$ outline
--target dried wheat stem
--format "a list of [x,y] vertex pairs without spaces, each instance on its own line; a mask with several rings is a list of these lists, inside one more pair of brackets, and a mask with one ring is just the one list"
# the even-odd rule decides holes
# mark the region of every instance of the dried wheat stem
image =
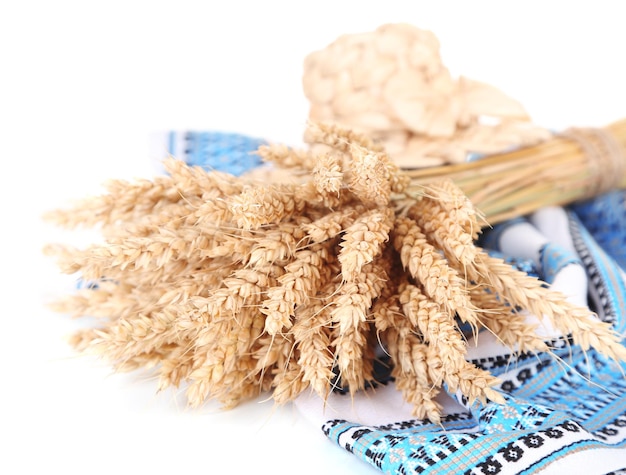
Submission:
[[401,368],[393,368],[392,375],[395,379],[395,385],[403,394],[405,400],[413,405],[412,412],[413,416],[422,419],[427,419],[436,424],[441,423],[441,413],[442,407],[435,399],[440,390],[439,387],[435,386],[430,379],[428,373],[428,364],[426,356],[427,346],[422,343],[413,335],[407,335],[406,339],[409,340],[406,345],[410,346],[411,358],[411,369],[405,371]]
[[346,230],[340,245],[341,249],[338,258],[341,265],[343,279],[351,283],[361,272],[363,266],[371,262],[377,257],[382,254],[383,246],[389,239],[389,232],[392,226],[395,215],[391,208],[377,208],[366,212],[357,218]]
[[463,266],[471,266],[476,257],[477,250],[474,241],[473,235],[465,231],[462,222],[458,221],[442,203],[429,199],[422,198],[409,208],[407,216],[415,220],[429,240],[443,251],[448,260],[459,263]]
[[484,216],[475,206],[463,191],[450,179],[443,178],[438,181],[427,185],[421,198],[426,201],[431,201],[435,203],[449,216],[450,220],[458,224],[464,233],[468,234],[475,241],[481,232],[481,228],[487,224]]
[[255,370],[260,387],[267,389],[274,388],[273,397],[275,401],[286,402],[291,397],[297,396],[308,384],[302,381],[302,370],[297,362],[299,358],[299,350],[295,347],[293,334],[269,335],[265,333],[255,342],[252,355],[256,363]]
[[79,202],[70,209],[51,212],[44,215],[45,219],[58,225],[68,228],[74,228],[80,226],[93,226],[100,223],[111,225],[119,221],[131,221],[135,218],[158,211],[162,205],[180,201],[181,197],[172,177],[157,177],[152,180],[142,179],[133,183],[123,180],[110,180],[105,186],[108,192],[100,196],[90,197]]
[[173,311],[179,314],[184,305],[195,296],[204,294],[217,287],[222,281],[229,269],[223,265],[216,268],[208,266],[199,270],[188,267],[184,270],[167,268],[164,275],[159,277],[152,274],[145,276],[141,273],[124,275],[121,280],[101,279],[90,283],[88,287],[79,290],[74,294],[51,304],[55,310],[77,317],[84,316],[97,317],[114,321],[118,319],[128,319],[140,315],[149,315],[154,312]]
[[341,386],[347,388],[352,395],[365,388],[365,383],[372,380],[373,361],[367,357],[367,346],[368,342],[367,335],[370,330],[370,324],[366,321],[361,321],[355,326],[349,327],[341,331],[339,326],[333,328],[331,345],[335,348],[335,356],[338,373]]
[[243,308],[250,307],[257,308],[269,289],[278,284],[278,279],[284,274],[285,270],[283,266],[278,264],[268,264],[264,267],[248,268],[238,268],[228,277],[223,279],[221,287],[214,290],[203,303],[205,314],[209,318],[236,316]]
[[366,321],[368,312],[371,307],[373,302],[381,293],[387,279],[384,270],[372,263],[364,266],[359,274],[351,281],[343,283],[337,291],[332,301],[332,306],[331,315],[333,322],[338,325],[340,334],[344,334],[351,328],[358,327],[360,323]]
[[263,389],[263,384],[258,381],[254,381],[247,378],[248,370],[245,368],[240,371],[229,373],[222,382],[219,389],[210,397],[218,400],[222,404],[222,408],[226,410],[232,409],[243,402],[259,395]]
[[84,334],[75,343],[90,352],[104,356],[109,361],[120,364],[143,353],[155,351],[163,345],[178,344],[181,336],[171,331],[173,322],[176,318],[176,314],[172,311],[153,311],[149,315],[141,314],[118,319],[98,329],[93,333]]
[[306,248],[296,252],[292,261],[284,266],[285,273],[279,277],[276,285],[268,289],[260,310],[266,317],[265,329],[270,335],[274,335],[285,329],[291,328],[296,307],[308,303],[310,296],[315,295],[317,291],[329,277],[328,270],[324,267],[330,258],[329,247],[330,242],[322,244],[313,244],[310,248]]
[[339,202],[340,193],[344,185],[344,181],[341,160],[337,153],[330,152],[322,155],[320,155],[312,171],[312,182],[319,195],[323,197],[325,206],[330,207],[336,206]]
[[[57,255],[58,264],[62,271],[69,274],[81,272],[83,279],[92,280],[97,280],[103,277],[121,279],[130,273],[139,272],[147,273],[152,272],[159,273],[161,269],[168,267],[168,271],[173,272],[176,268],[183,269],[190,266],[188,259],[195,259],[193,266],[204,265],[209,263],[200,256],[193,256],[197,253],[201,254],[204,249],[208,248],[211,241],[203,236],[198,236],[189,241],[174,233],[169,233],[164,230],[157,235],[116,240],[111,240],[106,244],[93,245],[83,250],[74,249],[66,246],[47,246],[45,252],[50,255]],[[197,245],[197,249],[192,248],[193,243]]]
[[[54,257],[56,260],[56,264],[60,272],[66,274],[72,274],[80,271],[85,262],[92,257],[89,252],[70,245],[62,244],[46,244],[43,249],[43,253],[47,256]],[[92,279],[98,279],[103,276],[101,271],[96,273],[95,277],[91,277]],[[88,281],[90,277],[85,277]]]
[[230,205],[230,198],[214,198],[206,201],[196,208],[189,219],[195,224],[203,226],[215,227],[215,228],[223,226],[234,227],[233,223],[236,223],[236,215]]
[[427,347],[416,333],[414,327],[404,315],[399,311],[401,307],[400,298],[397,294],[388,297],[383,305],[378,308],[375,317],[375,323],[377,330],[383,332],[385,345],[394,363],[392,371],[396,386],[402,393],[404,399],[412,405],[412,412],[415,417],[422,418],[427,418],[434,423],[439,423],[441,416],[441,405],[434,400],[439,390],[430,378],[425,351]]
[[393,245],[400,255],[403,266],[408,269],[410,274],[421,283],[426,294],[452,315],[457,314],[465,322],[469,323],[476,329],[481,324],[477,314],[478,310],[470,301],[465,283],[454,269],[444,260],[433,246],[429,243],[416,222],[407,217],[398,217],[395,223],[393,233]]
[[261,157],[264,162],[271,162],[283,168],[299,168],[305,170],[313,170],[317,161],[317,157],[308,150],[297,150],[281,144],[272,144],[268,145],[263,145],[259,147],[256,153]]
[[303,224],[302,227],[306,232],[308,236],[313,242],[318,243],[331,239],[337,236],[347,228],[354,223],[355,219],[366,211],[366,207],[361,204],[347,204],[337,211],[332,211],[324,215],[308,224]]
[[[226,260],[235,263],[246,264],[249,260],[253,249],[258,240],[258,236],[247,230],[235,230],[228,229],[221,233],[217,233],[212,237],[213,241],[211,246],[205,249],[199,249],[199,256],[204,259],[209,259],[213,261]],[[198,264],[202,264],[201,260]]]
[[470,289],[470,298],[475,305],[482,310],[481,315],[481,323],[505,345],[514,351],[522,353],[529,352],[549,352],[550,350],[546,343],[537,333],[537,324],[527,322],[523,312],[517,311],[510,306],[500,301],[495,293],[482,287]]
[[[158,242],[169,246],[167,253],[159,257],[159,261],[164,262],[171,260],[179,260],[184,259],[195,262],[203,258],[225,257],[221,246],[229,247],[229,256],[242,257],[249,253],[252,246],[256,241],[256,236],[251,232],[234,228],[230,229],[226,226],[217,227],[215,222],[200,221],[194,218],[172,227],[171,222],[153,227],[152,234],[140,239],[139,244],[143,242]],[[119,245],[123,247],[134,243],[137,238],[129,237],[123,237],[119,239],[109,239],[109,245]]]
[[474,269],[469,277],[476,280],[480,279],[489,283],[497,294],[513,307],[521,307],[541,318],[548,318],[556,328],[566,335],[571,334],[574,342],[586,350],[592,347],[602,354],[615,360],[626,361],[626,348],[621,343],[621,337],[612,329],[610,324],[600,321],[591,310],[571,304],[562,293],[546,288],[539,280],[513,268],[500,259],[493,257],[481,250],[478,254]]
[[196,207],[201,205],[201,199],[197,198],[195,203],[188,200],[184,200],[174,203],[163,204],[157,213],[137,217],[131,221],[118,222],[108,225],[103,225],[101,229],[103,238],[107,241],[119,241],[126,238],[145,237],[158,233],[158,230],[164,227],[171,231],[179,230],[186,222],[186,217],[192,215]]
[[228,208],[232,214],[232,219],[240,229],[256,229],[267,224],[277,223],[296,214],[301,214],[307,205],[307,199],[299,191],[303,190],[302,185],[280,184],[264,186],[248,186],[238,195],[231,198],[228,203]]
[[284,370],[287,366],[289,360],[293,355],[293,335],[290,333],[286,333],[274,335],[270,335],[263,331],[261,335],[254,344],[252,351],[252,356],[256,362],[255,371],[260,374],[272,374],[280,370]]
[[99,318],[122,318],[142,310],[150,312],[151,308],[147,309],[143,306],[147,303],[143,298],[137,298],[132,295],[132,289],[127,285],[122,286],[114,282],[103,281],[98,283],[97,287],[80,289],[74,294],[63,297],[50,303],[49,307],[54,311],[74,317],[88,316]]
[[215,397],[227,405],[234,403],[239,400],[231,390],[237,387],[227,384],[235,381],[245,387],[244,378],[239,377],[247,374],[239,369],[243,366],[250,366],[252,358],[249,350],[257,334],[253,330],[256,312],[254,308],[245,307],[240,309],[236,316],[230,317],[223,317],[217,320],[213,320],[207,327],[207,331],[195,341],[193,350],[195,358],[193,368],[189,375],[190,383],[187,389],[187,398],[191,406],[198,406],[210,397]]
[[162,359],[159,369],[159,375],[158,390],[162,391],[170,387],[179,387],[183,381],[187,380],[193,368],[193,352],[189,350],[192,346],[192,340],[181,340],[180,343],[171,350],[167,357]]
[[424,342],[438,349],[444,360],[444,369],[451,371],[456,371],[465,363],[466,344],[454,320],[454,314],[450,314],[438,304],[427,297],[417,286],[408,284],[402,289],[399,298],[404,313],[411,323],[421,332]]
[[[342,153],[351,158],[352,181],[351,185],[368,201],[381,205],[388,196],[388,192],[402,193],[409,184],[410,180],[389,158],[382,147],[376,144],[372,139],[365,135],[333,124],[315,123],[310,123],[305,131],[305,141],[311,144],[322,144]],[[364,182],[378,187],[384,191],[384,196],[376,198],[371,190],[367,190]],[[364,165],[362,169],[355,165],[355,161]],[[359,179],[360,174],[363,178]]]
[[333,334],[333,342],[341,381],[349,387],[351,392],[364,387],[364,381],[371,378],[371,361],[367,361],[364,357],[369,329],[368,315],[376,298],[380,296],[385,284],[387,277],[383,268],[375,262],[364,266],[361,272],[352,281],[342,283],[337,290],[330,301],[331,308],[330,316],[334,325]]
[[428,344],[428,348],[437,355],[438,361],[436,365],[437,370],[430,368],[430,373],[433,383],[438,386],[443,382],[447,384],[450,391],[455,392],[459,390],[472,402],[477,399],[484,401],[490,399],[502,401],[501,397],[490,388],[499,382],[487,372],[476,367],[465,360],[466,346],[451,317],[436,303],[430,300],[416,286],[407,286],[400,297],[405,314],[410,321],[415,321],[424,336],[424,342]]
[[205,199],[215,198],[220,196],[225,197],[240,193],[243,189],[244,181],[227,173],[220,172],[216,170],[209,172],[198,166],[189,166],[184,161],[176,159],[172,157],[169,157],[163,161],[164,168],[172,178],[176,188],[184,199],[187,200],[194,196]]
[[294,258],[306,235],[302,227],[305,223],[291,222],[285,222],[252,234],[256,238],[251,240],[252,246],[244,263],[253,267],[266,265]]
[[350,166],[350,174],[347,181],[348,188],[361,201],[368,206],[388,206],[391,196],[391,175],[388,168],[389,158],[384,154],[374,152],[369,149],[351,143],[350,148],[351,159]]
[[[299,351],[298,363],[302,369],[302,381],[308,383],[322,399],[327,399],[333,374],[332,370],[334,359],[331,348],[331,324],[326,299],[319,298],[306,305],[300,306],[296,309],[294,326],[292,330],[295,344]],[[321,295],[332,294],[336,285],[331,283],[329,288],[320,292]]]
[[297,361],[297,357],[289,361],[288,367],[286,370],[277,373],[272,383],[273,388],[273,398],[277,404],[284,404],[295,399],[299,395],[308,387],[308,383],[303,380],[303,371],[298,362]]
[[370,150],[375,153],[384,152],[384,148],[376,143],[368,136],[347,128],[343,128],[335,124],[331,124],[315,122],[310,122],[305,129],[304,141],[310,144],[323,144],[341,152],[348,154],[350,153],[350,145],[354,144]]
[[114,361],[113,364],[115,371],[122,372],[128,372],[140,369],[151,369],[161,365],[163,361],[169,359],[172,352],[179,348],[178,343],[175,344],[164,344],[156,348],[134,355],[122,360]]

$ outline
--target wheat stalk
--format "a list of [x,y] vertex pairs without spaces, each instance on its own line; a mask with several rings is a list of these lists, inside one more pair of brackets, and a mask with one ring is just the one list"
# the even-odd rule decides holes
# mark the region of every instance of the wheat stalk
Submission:
[[[70,314],[98,316],[97,327],[78,331],[71,342],[82,351],[93,351],[110,361],[119,371],[153,367],[160,377],[159,388],[186,384],[189,403],[194,407],[213,397],[228,407],[269,390],[277,403],[289,402],[308,387],[325,399],[338,383],[353,393],[372,383],[375,347],[380,343],[390,355],[397,386],[418,416],[440,421],[440,408],[433,398],[444,384],[470,400],[503,400],[493,388],[498,379],[465,361],[465,338],[455,319],[469,323],[475,332],[484,327],[514,351],[551,351],[528,322],[511,308],[526,310],[550,320],[585,350],[593,348],[615,360],[626,361],[626,350],[617,335],[588,309],[576,307],[536,280],[491,257],[474,244],[482,226],[530,209],[562,201],[564,193],[551,191],[551,181],[536,183],[537,175],[557,182],[576,180],[567,196],[583,197],[618,183],[598,176],[594,158],[616,170],[620,166],[600,154],[610,152],[607,141],[591,146],[558,137],[541,145],[468,164],[402,172],[385,151],[366,136],[339,127],[311,123],[307,129],[311,149],[300,151],[277,145],[262,148],[260,154],[306,179],[296,184],[261,183],[209,172],[168,159],[169,176],[136,183],[114,182],[106,195],[82,202],[77,208],[52,212],[47,216],[62,227],[102,224],[105,241],[82,250],[51,244],[46,251],[58,257],[60,269],[94,281],[75,295],[59,299],[54,310]],[[626,121],[606,129],[623,148],[626,138]],[[520,172],[515,184],[505,177]]]

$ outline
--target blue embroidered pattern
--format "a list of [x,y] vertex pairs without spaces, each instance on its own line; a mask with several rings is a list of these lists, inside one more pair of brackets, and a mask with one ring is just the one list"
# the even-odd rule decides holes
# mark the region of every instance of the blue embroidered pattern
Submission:
[[[234,133],[204,131],[206,132],[187,131],[184,136],[184,156],[180,158],[190,165],[200,166],[208,170],[217,170],[237,176],[262,164],[260,156],[254,153],[260,146],[266,144],[265,140]],[[169,136],[169,150],[172,154],[176,149],[175,143],[179,135],[172,131]]]
[[611,323],[619,334],[625,335],[626,329],[626,282],[622,267],[617,264],[594,239],[574,212],[569,212],[569,218],[570,232],[576,249],[584,264],[590,283],[590,297],[594,305],[593,309],[603,321],[607,321]]
[[626,270],[626,190],[616,190],[592,199],[577,203],[570,206],[588,231],[594,238],[600,247],[618,263],[622,268]]
[[[327,436],[349,451],[388,474],[417,474],[462,473],[467,474],[536,473],[552,461],[570,453],[597,447],[626,447],[626,382],[621,378],[620,369],[607,363],[605,359],[592,350],[586,356],[579,350],[570,362],[572,368],[565,372],[559,364],[543,364],[536,373],[517,368],[510,377],[521,377],[524,382],[506,396],[507,404],[501,405],[490,403],[467,414],[457,414],[443,418],[442,427],[427,423],[417,423],[394,427],[374,427],[362,426],[342,420],[330,420],[322,427]],[[594,371],[594,379],[605,385],[610,381],[610,391],[599,386],[589,384],[582,376]]]

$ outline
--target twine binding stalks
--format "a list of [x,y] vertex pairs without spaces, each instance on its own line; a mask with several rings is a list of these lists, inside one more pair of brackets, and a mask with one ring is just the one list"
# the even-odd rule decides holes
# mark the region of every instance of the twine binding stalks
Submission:
[[87,315],[99,318],[97,327],[80,330],[71,338],[75,348],[100,354],[121,371],[152,367],[159,377],[159,388],[184,386],[191,407],[214,397],[227,407],[269,391],[278,404],[291,400],[309,388],[326,399],[337,383],[353,394],[375,382],[374,368],[379,344],[390,357],[395,384],[414,409],[414,416],[439,421],[441,409],[434,398],[441,388],[461,393],[470,401],[504,401],[494,387],[499,379],[466,361],[467,337],[459,327],[464,323],[474,335],[484,327],[517,352],[551,352],[524,316],[525,311],[542,316],[584,349],[592,347],[610,359],[626,361],[626,349],[608,324],[598,321],[589,309],[572,305],[560,294],[474,245],[482,227],[492,222],[548,204],[585,197],[615,183],[597,182],[594,173],[615,170],[591,165],[591,160],[626,143],[625,121],[606,129],[613,139],[595,145],[596,154],[588,156],[586,146],[561,136],[540,145],[467,164],[405,171],[399,169],[379,145],[366,136],[335,126],[311,122],[304,135],[310,148],[297,150],[281,145],[262,146],[258,151],[264,160],[304,177],[300,182],[267,184],[188,166],[173,157],[164,161],[168,175],[136,182],[111,181],[107,194],[86,200],[73,209],[53,211],[46,217],[65,227],[100,225],[105,242],[80,250],[57,244],[46,247],[66,273],[77,273],[90,284],[53,304],[55,310],[76,316]]

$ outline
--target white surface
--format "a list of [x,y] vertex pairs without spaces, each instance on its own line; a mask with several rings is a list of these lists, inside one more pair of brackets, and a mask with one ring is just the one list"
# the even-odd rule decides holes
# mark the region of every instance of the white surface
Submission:
[[626,70],[623,62],[626,33],[622,2],[598,1],[433,2],[319,1],[311,2],[110,1],[106,2],[3,2],[0,8],[0,133],[3,155],[0,187],[2,263],[2,343],[0,347],[0,433],[3,437],[0,466],[2,474],[63,473],[273,473],[367,474],[377,472],[333,445],[292,406],[275,409],[270,402],[253,402],[226,414],[212,407],[197,411],[185,410],[183,401],[170,393],[154,395],[155,384],[140,375],[113,375],[106,367],[71,352],[63,338],[80,324],[45,310],[44,301],[69,289],[71,283],[40,252],[43,242],[71,239],[38,219],[43,211],[96,192],[107,178],[152,177],[154,166],[148,147],[148,136],[155,131],[190,128],[235,131],[289,143],[298,142],[308,109],[300,84],[302,60],[307,53],[325,46],[341,34],[372,30],[384,22],[405,21],[434,32],[441,39],[444,61],[453,72],[494,84],[523,103],[537,123],[551,127],[603,125],[626,115]]

